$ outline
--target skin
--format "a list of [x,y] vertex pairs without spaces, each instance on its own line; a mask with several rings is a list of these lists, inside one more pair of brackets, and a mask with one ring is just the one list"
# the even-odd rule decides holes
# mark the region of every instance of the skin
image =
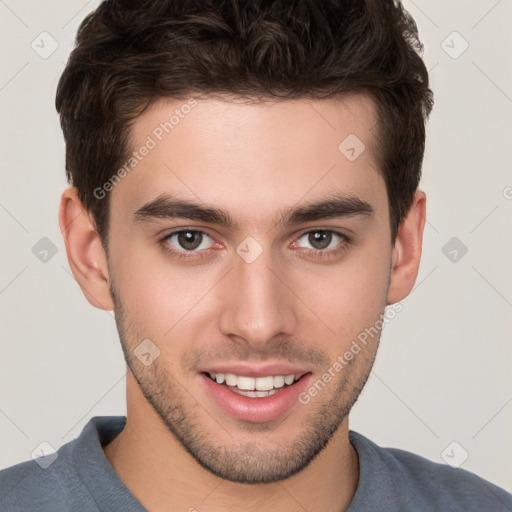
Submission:
[[[348,412],[365,384],[376,354],[380,336],[376,336],[307,404],[298,403],[276,420],[265,422],[239,420],[223,412],[200,386],[198,368],[221,362],[295,363],[313,373],[314,381],[325,373],[364,329],[375,325],[386,306],[406,298],[415,283],[419,266],[426,209],[425,193],[419,190],[393,244],[391,240],[385,183],[378,171],[373,147],[377,119],[374,101],[367,95],[351,95],[342,99],[316,100],[303,99],[251,104],[212,98],[202,99],[110,193],[109,253],[108,258],[94,229],[94,222],[70,186],[62,195],[59,217],[71,268],[88,301],[95,307],[114,311],[127,364],[127,426],[104,450],[110,463],[137,499],[151,511],[198,510],[202,511],[262,510],[289,511],[304,510],[345,511],[358,487],[359,459],[348,438]],[[187,219],[134,220],[134,211],[163,192],[228,211],[238,224],[238,229]],[[374,214],[315,220],[291,226],[274,222],[291,207],[326,198],[334,192],[354,195],[371,204]],[[160,99],[136,121],[132,133],[133,148],[139,148],[155,128],[185,102]],[[165,244],[183,253],[187,250],[174,239],[159,240],[180,228],[194,228],[207,234],[193,257],[184,261],[164,250]],[[355,161],[349,161],[337,148],[349,134],[356,134],[367,148]],[[147,337],[161,350],[159,356],[146,367],[132,352]],[[263,252],[249,264],[235,250],[248,235],[257,241]],[[326,250],[307,235],[314,230],[335,230],[350,237],[348,244],[334,234]],[[341,252],[321,258],[319,253],[342,247]]]

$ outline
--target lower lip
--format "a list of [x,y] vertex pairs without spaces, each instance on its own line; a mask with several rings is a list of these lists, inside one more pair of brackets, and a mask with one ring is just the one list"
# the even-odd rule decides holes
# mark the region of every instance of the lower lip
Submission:
[[253,422],[267,422],[278,418],[292,408],[298,401],[298,395],[306,389],[313,374],[306,374],[292,385],[282,388],[276,393],[271,396],[254,398],[243,396],[231,391],[226,387],[217,383],[204,374],[200,374],[199,377],[208,394],[212,397],[220,408],[229,415],[241,420]]

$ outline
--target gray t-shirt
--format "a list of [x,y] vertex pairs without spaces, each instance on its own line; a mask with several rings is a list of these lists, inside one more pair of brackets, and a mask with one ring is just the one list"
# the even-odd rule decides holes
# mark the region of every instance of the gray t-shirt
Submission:
[[[41,512],[85,511],[90,512],[142,512],[146,510],[122,482],[104,454],[102,447],[116,437],[125,426],[126,417],[122,416],[92,417],[78,438],[62,446],[55,455],[48,455],[38,462],[34,460],[26,461],[0,471],[0,511],[5,512],[16,512],[20,511]],[[467,471],[432,462],[422,457],[402,450],[380,447],[359,433],[350,430],[349,439],[359,455],[360,475],[357,490],[349,507],[348,512],[393,512],[464,511],[493,512],[512,511],[512,495],[493,484]]]

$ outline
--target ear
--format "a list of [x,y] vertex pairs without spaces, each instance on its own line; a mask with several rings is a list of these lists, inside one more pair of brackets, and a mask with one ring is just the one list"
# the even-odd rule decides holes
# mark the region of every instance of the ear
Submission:
[[415,194],[413,202],[406,216],[400,225],[392,253],[392,266],[387,301],[388,305],[395,303],[405,298],[412,290],[416,280],[419,267],[422,248],[423,234],[426,217],[426,196],[423,191],[417,190]]
[[100,238],[96,231],[93,217],[85,208],[79,198],[75,187],[69,187],[62,193],[59,211],[59,224],[65,243],[68,261],[74,276],[90,304],[97,308],[105,310],[114,310],[113,303],[110,293],[107,260]]

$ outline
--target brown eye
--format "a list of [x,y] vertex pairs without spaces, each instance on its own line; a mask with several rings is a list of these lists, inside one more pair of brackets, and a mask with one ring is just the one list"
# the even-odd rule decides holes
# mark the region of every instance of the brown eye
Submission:
[[347,240],[347,237],[346,237],[340,233],[330,230],[313,230],[303,234],[299,239],[307,238],[306,242],[311,246],[309,247],[304,247],[318,251],[324,251],[329,248],[330,249],[338,245],[340,241],[342,242]]
[[182,230],[180,231],[176,231],[167,236],[164,240],[170,246],[172,250],[179,252],[192,252],[210,248],[212,244],[208,244],[208,240],[210,237],[204,232],[197,230]]
[[195,231],[183,231],[178,233],[177,240],[181,248],[188,250],[193,250],[197,249],[200,245],[202,240],[202,233]]
[[334,258],[342,255],[348,248],[351,242],[349,237],[337,231],[329,229],[316,229],[303,233],[294,244],[295,248],[299,247],[303,249],[304,254],[317,258]]
[[332,232],[326,231],[311,231],[308,236],[308,242],[312,245],[314,249],[321,250],[326,249],[330,244],[332,240]]

